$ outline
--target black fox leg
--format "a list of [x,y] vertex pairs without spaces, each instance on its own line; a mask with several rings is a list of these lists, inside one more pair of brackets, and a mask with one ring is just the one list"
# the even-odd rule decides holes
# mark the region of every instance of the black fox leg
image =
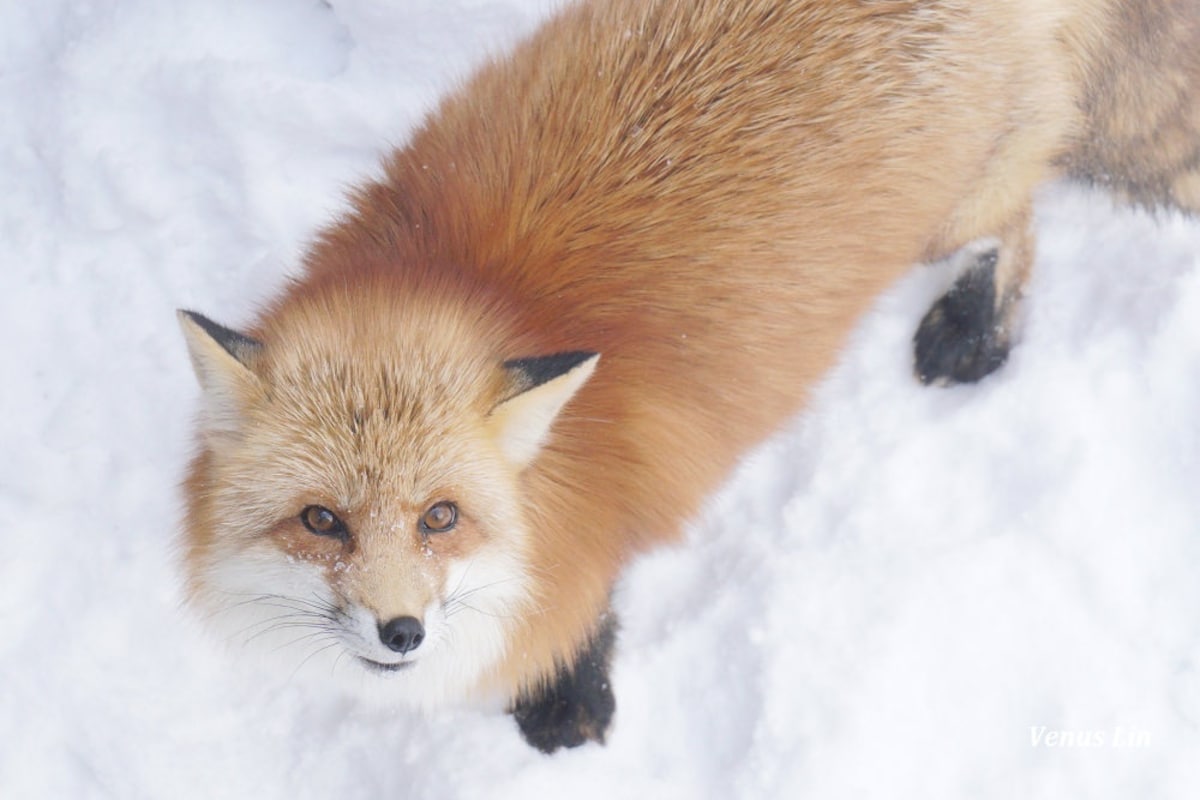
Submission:
[[949,291],[937,300],[925,315],[914,337],[915,365],[917,375],[924,384],[947,384],[975,382],[1001,366],[1007,358],[1009,343],[1007,337],[1000,335],[995,298],[994,272],[998,255],[998,250],[989,250],[977,256],[975,262],[962,273]]
[[550,753],[561,747],[575,747],[590,741],[603,743],[615,709],[615,702],[608,675],[616,631],[616,617],[607,610],[599,621],[592,637],[577,655],[573,669],[560,668],[552,682],[545,685],[539,693],[519,698],[511,711],[526,741],[543,752]]
[[923,318],[914,337],[915,372],[922,383],[943,385],[976,382],[1000,367],[1007,359],[1012,340],[1019,303],[1033,256],[1026,216],[1022,216],[1000,239],[964,248],[951,257],[962,262],[960,275],[950,289],[936,301]]

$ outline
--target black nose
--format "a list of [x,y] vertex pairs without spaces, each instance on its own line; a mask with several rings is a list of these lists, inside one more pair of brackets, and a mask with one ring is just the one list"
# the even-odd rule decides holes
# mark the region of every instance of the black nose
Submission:
[[423,640],[425,635],[422,623],[416,618],[408,616],[394,618],[386,623],[380,625],[379,634],[381,642],[392,650],[404,654],[419,647]]

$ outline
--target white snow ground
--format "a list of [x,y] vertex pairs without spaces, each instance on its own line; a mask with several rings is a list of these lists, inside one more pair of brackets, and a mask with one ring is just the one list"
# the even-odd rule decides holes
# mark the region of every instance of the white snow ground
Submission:
[[540,0],[312,0],[6,0],[0,7],[0,374],[4,377],[0,503],[0,797],[7,798],[543,798],[1118,798],[1200,797],[1200,223],[1114,210],[1106,198],[1058,186],[1040,204],[1041,249],[1022,342],[1003,371],[975,387],[919,388],[909,374],[909,338],[922,312],[949,280],[943,269],[920,269],[879,302],[807,415],[752,456],[693,529],[688,545],[649,556],[632,568],[617,597],[625,621],[614,677],[620,712],[609,744],[543,757],[525,746],[507,717],[461,712],[434,719],[375,712],[286,683],[271,685],[230,659],[182,609],[173,542],[196,390],[173,314],[177,306],[194,307],[236,325],[282,282],[311,232],[338,208],[341,195],[468,65],[532,27],[548,6]]

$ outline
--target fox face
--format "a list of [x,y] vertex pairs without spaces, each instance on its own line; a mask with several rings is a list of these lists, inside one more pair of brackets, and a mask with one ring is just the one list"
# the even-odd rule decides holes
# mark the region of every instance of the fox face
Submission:
[[193,466],[186,548],[191,593],[213,625],[233,643],[283,659],[295,671],[335,678],[362,695],[426,708],[470,700],[505,654],[513,626],[537,608],[535,582],[529,572],[527,515],[521,499],[520,473],[537,457],[561,408],[588,379],[599,357],[589,352],[504,360],[453,320],[423,318],[411,308],[331,315],[327,298],[268,321],[260,338],[241,335],[192,312],[179,315],[204,398],[201,451]]

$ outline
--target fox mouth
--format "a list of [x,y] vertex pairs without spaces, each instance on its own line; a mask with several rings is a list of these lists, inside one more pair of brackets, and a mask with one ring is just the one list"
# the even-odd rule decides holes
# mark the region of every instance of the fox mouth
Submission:
[[394,663],[390,663],[380,662],[360,656],[358,656],[358,661],[372,671],[382,673],[393,673],[401,671],[414,666],[416,662],[411,660]]

